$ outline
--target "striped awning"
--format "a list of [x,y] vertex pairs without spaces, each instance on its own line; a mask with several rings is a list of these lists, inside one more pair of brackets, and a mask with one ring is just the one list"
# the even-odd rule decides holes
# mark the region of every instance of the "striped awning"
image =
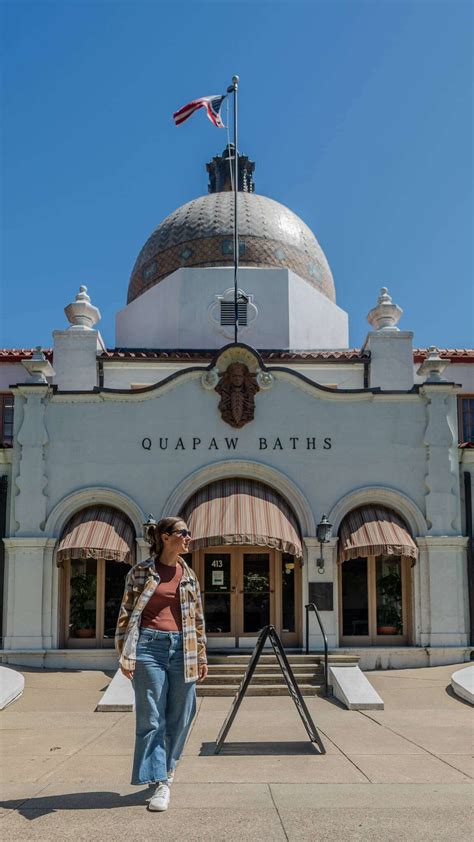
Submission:
[[302,547],[297,520],[288,503],[274,490],[258,481],[242,478],[234,478],[216,481],[202,488],[189,499],[181,513],[192,534],[190,549],[221,545],[253,545],[270,547],[302,558]]
[[339,562],[371,555],[393,555],[412,558],[415,563],[418,556],[418,549],[405,524],[399,515],[390,509],[375,505],[364,505],[348,513],[341,524],[339,532]]
[[132,564],[134,559],[135,534],[134,529],[129,519],[119,511],[113,508],[105,506],[90,506],[76,513],[68,522],[61,537],[57,554],[58,563],[68,559],[85,559],[90,558],[110,560]]

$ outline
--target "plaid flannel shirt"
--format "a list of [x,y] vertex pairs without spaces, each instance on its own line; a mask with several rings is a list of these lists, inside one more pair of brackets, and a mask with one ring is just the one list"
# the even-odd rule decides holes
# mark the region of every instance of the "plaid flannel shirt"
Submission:
[[[137,642],[139,638],[142,612],[160,581],[160,577],[155,568],[154,559],[150,558],[145,561],[140,562],[131,569],[126,577],[124,594],[118,617],[115,640],[121,666],[129,670],[135,670]],[[197,681],[199,665],[206,663],[206,639],[204,625],[204,619],[198,580],[192,569],[180,557],[179,562],[183,568],[183,572],[179,587],[182,621],[184,660],[184,674],[186,682]]]

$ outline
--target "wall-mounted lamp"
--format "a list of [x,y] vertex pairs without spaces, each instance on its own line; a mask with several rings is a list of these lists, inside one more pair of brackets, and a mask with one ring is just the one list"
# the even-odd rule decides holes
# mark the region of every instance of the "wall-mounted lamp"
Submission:
[[323,544],[328,543],[331,532],[332,525],[328,520],[327,515],[324,514],[321,519],[316,528],[316,536],[320,546],[320,556],[316,563],[319,574],[323,574],[325,570],[325,564],[323,554]]
[[151,544],[154,536],[153,529],[157,522],[153,515],[149,513],[147,520],[143,525],[143,532],[144,538],[147,543]]

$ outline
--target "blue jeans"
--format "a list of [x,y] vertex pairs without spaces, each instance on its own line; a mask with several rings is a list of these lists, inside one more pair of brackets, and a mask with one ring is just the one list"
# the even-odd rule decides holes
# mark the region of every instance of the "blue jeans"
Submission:
[[136,712],[136,739],[131,783],[135,785],[166,781],[168,773],[174,770],[183,750],[188,732],[196,711],[196,691],[195,682],[184,682],[183,640],[181,632],[164,632],[146,628],[141,630],[137,648],[137,658],[133,681]]

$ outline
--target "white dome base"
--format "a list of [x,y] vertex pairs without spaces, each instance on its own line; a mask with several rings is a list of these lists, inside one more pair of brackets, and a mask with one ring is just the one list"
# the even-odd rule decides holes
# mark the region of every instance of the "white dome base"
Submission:
[[[120,348],[185,349],[212,349],[221,347],[231,341],[228,327],[223,329],[215,318],[215,301],[233,286],[233,267],[179,269],[126,306],[116,316],[116,346]],[[269,269],[241,267],[239,271],[239,288],[252,298],[252,319],[239,333],[239,340],[260,349],[343,349],[348,347],[348,317],[346,312],[289,269]]]

